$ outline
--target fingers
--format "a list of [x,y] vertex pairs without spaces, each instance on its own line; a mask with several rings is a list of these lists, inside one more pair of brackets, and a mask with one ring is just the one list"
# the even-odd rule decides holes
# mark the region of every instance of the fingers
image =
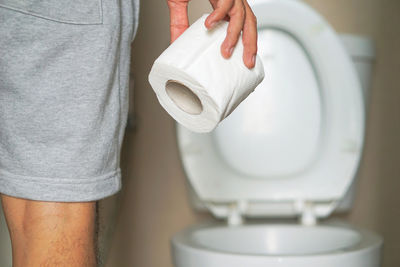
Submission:
[[188,15],[187,6],[188,8],[188,1],[176,0],[168,0],[168,5],[170,12],[170,25],[171,43],[175,41],[189,26]]
[[[223,57],[228,58],[231,56],[240,36],[240,34],[243,30],[242,38],[244,47],[243,56],[243,63],[249,68],[253,68],[255,65],[257,50],[257,23],[256,18],[246,0],[210,0],[214,10],[207,18],[204,25],[209,29],[213,27],[220,21],[229,17],[229,24],[226,37],[221,46],[221,53]],[[187,9],[189,0],[168,0],[168,4],[170,12],[170,21],[171,43],[177,39],[189,26]]]
[[242,37],[244,49],[243,54],[243,60],[245,64],[248,68],[253,68],[255,65],[257,50],[257,20],[251,9],[248,5],[249,4],[245,3],[246,9],[246,17],[244,22],[243,33]]
[[215,10],[207,17],[205,24],[206,28],[211,28],[218,22],[227,17],[229,17],[229,25],[227,31],[227,35],[221,46],[221,53],[223,57],[228,58],[231,56],[240,36],[240,33],[243,32],[242,38],[244,47],[243,56],[243,63],[249,68],[253,68],[255,65],[257,50],[257,23],[256,18],[246,0],[209,0]]
[[214,1],[211,1],[212,6],[214,7],[214,11],[208,16],[205,22],[205,26],[209,29],[214,27],[216,24],[227,16],[229,12],[232,8],[234,4],[234,0],[219,0],[218,2]]
[[210,2],[214,10],[217,9],[218,5],[218,0],[210,0]]
[[[214,10],[218,8],[218,4],[219,0],[210,0],[210,2]],[[229,21],[229,17],[227,14],[223,19],[223,20],[228,21]]]
[[240,34],[244,26],[244,21],[246,16],[245,9],[241,0],[237,0],[234,6],[231,10],[229,14],[230,18],[226,37],[221,46],[221,53],[225,58],[229,58],[232,54],[235,47],[240,36]]

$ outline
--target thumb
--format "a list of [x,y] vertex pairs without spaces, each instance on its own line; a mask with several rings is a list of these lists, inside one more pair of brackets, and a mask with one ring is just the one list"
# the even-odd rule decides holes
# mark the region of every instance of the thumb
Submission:
[[188,5],[188,0],[169,0],[168,5],[170,13],[170,25],[171,43],[175,41],[189,26],[188,17],[188,13],[187,9]]

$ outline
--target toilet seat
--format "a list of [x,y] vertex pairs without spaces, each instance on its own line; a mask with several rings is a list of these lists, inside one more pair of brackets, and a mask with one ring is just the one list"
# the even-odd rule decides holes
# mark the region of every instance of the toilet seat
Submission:
[[[198,198],[200,204],[206,207],[217,217],[227,217],[237,213],[247,216],[276,216],[281,217],[303,214],[318,217],[326,217],[333,211],[337,203],[343,196],[352,182],[357,170],[362,151],[364,134],[364,115],[362,91],[358,78],[350,59],[334,31],[325,20],[309,7],[299,1],[266,0],[254,2],[252,6],[258,20],[259,29],[269,28],[290,34],[302,45],[313,65],[320,89],[322,110],[322,128],[318,154],[311,166],[307,169],[287,177],[267,177],[263,179],[243,175],[228,166],[215,145],[215,133],[203,134],[193,133],[177,124],[178,144],[184,168],[191,186]],[[268,68],[265,75],[268,77]]]

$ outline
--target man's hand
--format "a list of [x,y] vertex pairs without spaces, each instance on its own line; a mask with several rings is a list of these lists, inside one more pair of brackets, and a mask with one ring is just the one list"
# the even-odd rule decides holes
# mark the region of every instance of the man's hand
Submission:
[[[204,25],[209,29],[213,28],[218,22],[225,19],[229,21],[227,35],[221,46],[221,53],[225,58],[229,58],[232,54],[234,48],[238,41],[241,31],[244,31],[242,36],[244,45],[243,60],[247,68],[253,68],[255,64],[255,60],[257,51],[257,25],[256,18],[246,0],[210,0],[211,5],[213,6],[214,10],[207,18]],[[167,0],[170,12],[170,20],[171,42],[175,41],[189,26],[187,9],[189,0]]]

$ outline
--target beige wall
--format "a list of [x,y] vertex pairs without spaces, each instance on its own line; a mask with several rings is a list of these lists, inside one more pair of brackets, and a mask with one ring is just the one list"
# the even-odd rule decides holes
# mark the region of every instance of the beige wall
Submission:
[[[169,251],[169,238],[173,233],[194,222],[208,218],[208,214],[197,214],[189,207],[185,186],[185,180],[177,152],[173,120],[161,108],[147,81],[147,76],[152,62],[169,43],[168,11],[164,0],[142,0],[141,23],[137,37],[134,43],[132,77],[135,81],[134,108],[137,124],[136,131],[127,131],[123,153],[124,169],[123,192],[116,198],[121,200],[121,205],[118,229],[108,266],[171,267]],[[373,88],[369,116],[365,154],[361,168],[361,177],[354,209],[347,215],[341,216],[355,224],[373,229],[383,234],[386,240],[384,267],[395,267],[400,266],[400,204],[400,127],[400,89],[400,4],[400,0],[307,0],[307,2],[325,16],[338,32],[362,34],[372,36],[377,42],[377,58],[373,82]],[[209,9],[207,0],[193,0],[190,9],[192,20]],[[102,201],[106,203],[116,199]]]

